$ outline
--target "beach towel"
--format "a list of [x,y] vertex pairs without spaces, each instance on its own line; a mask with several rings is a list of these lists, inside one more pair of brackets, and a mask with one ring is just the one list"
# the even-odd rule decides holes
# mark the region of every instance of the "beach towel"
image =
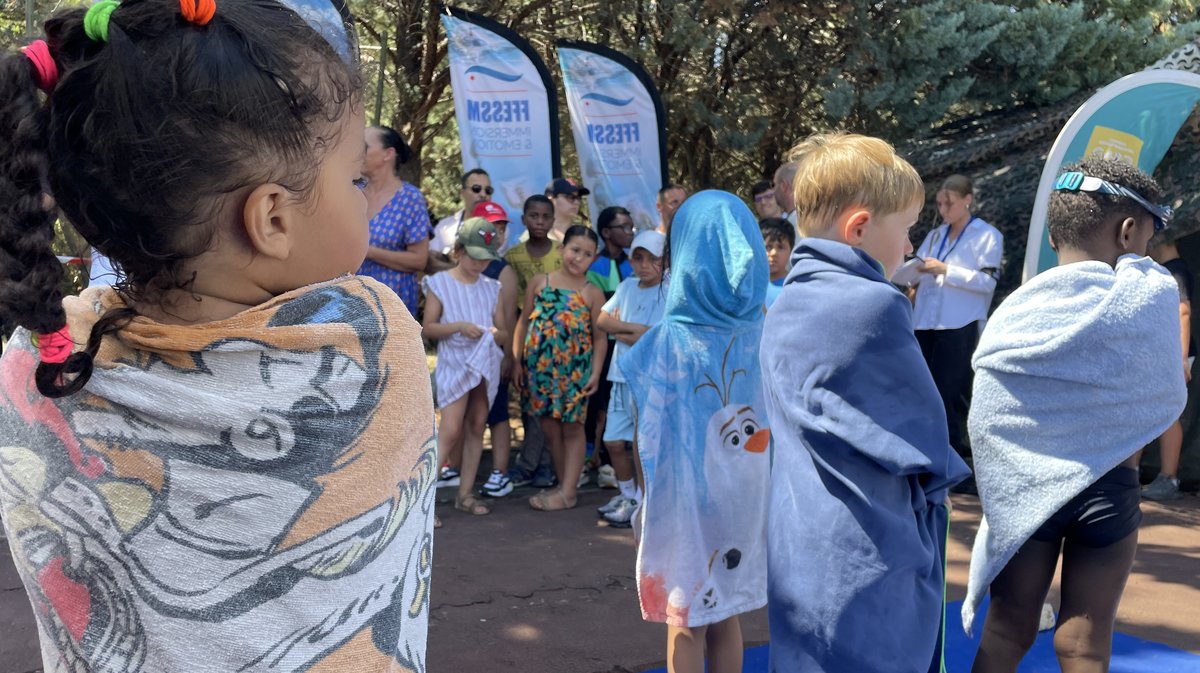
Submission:
[[636,408],[638,445],[646,486],[637,562],[637,581],[643,619],[690,627],[715,623],[766,604],[765,520],[767,483],[769,475],[769,432],[763,422],[758,354],[768,270],[761,233],[750,210],[734,195],[706,190],[689,198],[674,216],[670,238],[670,277],[662,320],[645,333],[617,362],[630,388]]
[[[17,331],[0,363],[0,507],[14,561],[35,609],[46,672],[77,672],[424,671],[432,545],[435,466],[434,417],[420,328],[394,293],[369,278],[348,277],[290,292],[227,319],[198,325],[170,325],[139,317],[102,343],[94,374],[81,393],[53,401],[38,394],[32,377],[39,355],[26,331]],[[82,343],[99,317],[122,302],[107,286],[64,301],[72,337]]]
[[972,553],[967,596],[961,614],[968,634],[977,608],[992,581],[1032,533],[1073,497],[1167,429],[1181,415],[1186,401],[1176,284],[1170,274],[1147,257],[1122,256],[1115,269],[1100,261],[1082,262],[1048,269],[1011,294],[996,310],[983,333],[972,363],[976,369],[972,407],[968,422],[983,516]]
[[886,278],[880,265],[863,251],[836,241],[806,238],[797,246],[783,290],[767,315],[761,352],[766,404],[775,445],[768,529],[772,673],[875,671],[922,673],[940,669],[939,640],[944,609],[944,539],[947,531],[947,489],[970,473],[950,446],[943,404],[913,333],[911,304]]

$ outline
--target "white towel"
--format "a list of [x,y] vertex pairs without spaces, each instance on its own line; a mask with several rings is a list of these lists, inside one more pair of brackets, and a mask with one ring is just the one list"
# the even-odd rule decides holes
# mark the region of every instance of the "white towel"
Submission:
[[1170,274],[1146,257],[1122,256],[1115,269],[1097,260],[1066,265],[1042,273],[1010,295],[995,312],[983,333],[973,361],[976,372],[969,428],[984,518],[975,541],[962,617],[965,630],[970,634],[974,613],[991,582],[1033,532],[1077,494],[1160,434],[1182,413],[1187,397],[1182,365],[1177,286]]

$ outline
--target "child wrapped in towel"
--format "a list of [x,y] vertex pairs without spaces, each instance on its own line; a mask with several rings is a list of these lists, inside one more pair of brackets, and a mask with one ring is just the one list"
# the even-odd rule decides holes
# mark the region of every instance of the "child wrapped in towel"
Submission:
[[969,631],[984,593],[991,587],[991,601],[973,671],[1014,671],[1036,636],[1040,612],[1062,549],[1062,601],[1054,642],[1063,671],[1107,671],[1115,613],[1136,551],[1140,493],[1135,453],[1179,418],[1186,402],[1176,284],[1169,273],[1144,256],[1149,240],[1169,219],[1171,209],[1154,205],[1161,192],[1153,180],[1135,168],[1116,161],[1088,160],[1062,174],[1050,199],[1047,224],[1060,264],[1030,280],[1001,303],[984,331],[973,361],[976,372],[969,428],[984,516],[974,544],[962,623]]
[[944,610],[944,542],[947,531],[946,491],[969,474],[966,466],[950,447],[944,408],[912,330],[911,304],[887,279],[913,249],[907,235],[923,205],[924,187],[916,171],[881,140],[853,135],[813,136],[791,151],[791,159],[800,163],[795,182],[798,223],[805,237],[793,254],[793,268],[766,319],[761,355],[766,405],[775,443],[768,525],[771,671],[794,673],[873,671],[924,673],[941,669],[940,637]]

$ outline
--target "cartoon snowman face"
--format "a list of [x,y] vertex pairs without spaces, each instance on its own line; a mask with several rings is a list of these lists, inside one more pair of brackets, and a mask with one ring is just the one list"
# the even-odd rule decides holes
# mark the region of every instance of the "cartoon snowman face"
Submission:
[[752,408],[744,405],[730,404],[722,408],[711,417],[706,430],[706,459],[710,456],[721,461],[738,461],[750,459],[756,454],[763,454],[769,446],[769,430],[762,428]]

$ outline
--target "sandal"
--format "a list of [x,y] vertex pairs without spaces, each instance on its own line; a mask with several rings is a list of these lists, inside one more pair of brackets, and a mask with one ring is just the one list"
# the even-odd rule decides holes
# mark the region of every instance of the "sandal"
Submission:
[[577,501],[567,501],[561,490],[556,490],[546,493],[540,493],[530,498],[529,503],[533,509],[541,511],[558,511],[575,508]]
[[480,516],[490,514],[490,509],[476,498],[474,495],[469,494],[464,497],[460,498],[456,496],[454,506],[459,511],[467,513],[476,516]]

